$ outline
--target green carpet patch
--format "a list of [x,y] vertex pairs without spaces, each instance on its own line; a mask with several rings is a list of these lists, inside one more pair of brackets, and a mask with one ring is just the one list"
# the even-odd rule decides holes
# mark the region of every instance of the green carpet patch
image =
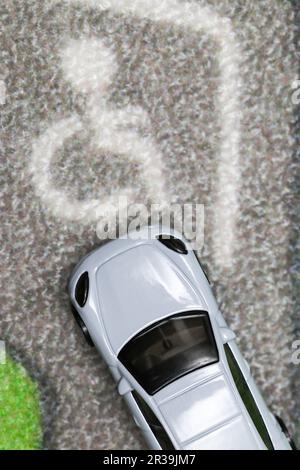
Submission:
[[39,398],[39,393],[37,385],[27,374],[24,368],[20,365],[7,358],[5,363],[0,364],[0,450],[28,450],[41,448],[41,438],[42,434],[41,427],[41,416]]

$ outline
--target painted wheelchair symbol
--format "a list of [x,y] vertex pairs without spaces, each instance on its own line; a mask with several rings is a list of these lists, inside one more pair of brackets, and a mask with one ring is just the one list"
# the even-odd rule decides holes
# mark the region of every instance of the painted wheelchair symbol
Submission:
[[[218,150],[217,181],[215,191],[213,234],[214,255],[217,264],[225,268],[232,266],[233,251],[237,249],[236,226],[239,209],[239,194],[241,174],[240,169],[240,153],[241,119],[240,94],[242,83],[239,67],[241,52],[231,20],[218,14],[214,8],[194,2],[150,0],[105,0],[105,5],[95,0],[65,0],[66,3],[100,10],[107,9],[114,13],[149,20],[161,25],[171,24],[186,31],[205,32],[218,44],[218,60],[220,68],[220,87],[216,94],[218,106],[218,120],[220,124],[220,144]],[[102,87],[101,100],[95,105],[96,98],[100,93],[96,85],[97,80],[85,78],[86,93],[95,93],[88,109],[88,115],[91,119],[91,125],[97,128],[99,137],[97,145],[104,149],[109,143],[109,148],[119,150],[128,160],[134,159],[142,164],[142,175],[147,184],[149,196],[153,195],[155,203],[159,197],[159,203],[169,199],[165,195],[162,157],[151,136],[146,140],[140,138],[136,131],[130,129],[132,122],[141,124],[149,119],[147,115],[141,108],[128,107],[120,111],[109,109],[105,98],[108,86],[116,70],[116,61],[110,50],[103,48],[101,64],[108,64],[110,73],[102,74]],[[64,192],[57,189],[50,184],[49,176],[49,165],[56,150],[70,137],[83,128],[78,117],[74,116],[54,125],[35,142],[31,163],[31,170],[37,194],[54,215],[66,220],[87,223],[98,220],[101,215],[108,214],[111,197],[100,193],[104,205],[97,200],[83,201],[71,201]],[[75,87],[81,82],[72,69],[67,66],[63,69],[67,75],[71,71],[69,78]],[[108,126],[104,122],[107,118],[112,119]],[[129,187],[126,194],[131,195]],[[99,129],[101,121],[103,128]]]
[[[164,186],[163,165],[162,156],[153,139],[147,132],[151,127],[149,116],[141,107],[127,106],[122,109],[113,108],[108,102],[109,95],[108,91],[118,67],[114,52],[110,49],[99,39],[83,39],[81,40],[70,40],[61,53],[61,63],[65,79],[71,82],[74,89],[87,95],[87,103],[85,120],[93,131],[93,147],[102,151],[120,155],[125,161],[140,163],[141,171],[141,176],[146,186],[149,197],[151,201],[165,205],[167,198]],[[121,209],[120,204],[126,205],[135,202],[135,188],[127,187],[122,191],[117,191],[118,195],[108,194],[106,188],[100,190],[99,199],[77,200],[71,199],[67,192],[54,186],[50,177],[50,171],[51,163],[56,152],[64,145],[65,141],[73,136],[83,129],[85,125],[77,114],[51,125],[34,143],[31,164],[31,172],[36,192],[44,204],[54,216],[67,221],[86,223],[97,222],[102,217],[108,218],[112,205],[116,205]],[[143,130],[143,136],[139,133]]]

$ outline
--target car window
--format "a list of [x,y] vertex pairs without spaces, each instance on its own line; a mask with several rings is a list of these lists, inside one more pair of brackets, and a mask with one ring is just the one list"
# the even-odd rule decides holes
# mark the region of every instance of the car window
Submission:
[[172,442],[164,429],[162,425],[154,413],[148,405],[136,391],[132,391],[132,395],[139,408],[147,422],[152,431],[162,450],[175,450],[174,446],[173,446]]
[[263,419],[241,370],[229,345],[225,343],[225,351],[228,363],[230,369],[235,383],[239,393],[250,416],[257,430],[266,446],[269,450],[273,450],[274,448],[270,437]]
[[215,363],[219,360],[218,353],[210,321],[207,312],[199,311],[193,311],[174,315],[149,327],[129,341],[119,353],[118,358],[147,392],[152,395],[170,383],[193,370]]
[[80,277],[76,285],[75,290],[75,296],[76,300],[80,307],[84,306],[87,300],[89,288],[89,277],[87,272],[84,272]]

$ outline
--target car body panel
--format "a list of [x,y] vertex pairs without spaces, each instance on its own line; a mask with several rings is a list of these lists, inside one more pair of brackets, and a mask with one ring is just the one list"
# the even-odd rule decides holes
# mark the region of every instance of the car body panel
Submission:
[[[135,390],[156,415],[176,449],[266,449],[244,405],[233,380],[224,352],[222,330],[228,327],[224,318],[219,310],[210,286],[192,250],[186,255],[174,252],[160,243],[155,237],[162,233],[170,233],[186,242],[178,232],[156,226],[143,229],[139,239],[123,238],[110,242],[87,255],[74,269],[69,282],[69,292],[72,303],[85,323],[96,347],[107,364],[116,382],[126,381],[128,385],[122,388],[122,393],[131,411],[135,421],[142,431],[151,449],[161,448],[148,423],[131,394],[131,390]],[[166,386],[152,396],[148,395],[141,386],[118,359],[118,352],[132,337],[156,321],[177,313],[196,309],[208,312],[219,355],[219,362],[189,373]],[[251,376],[249,368],[234,340],[230,340],[230,346],[264,420],[275,449],[287,449],[291,448],[274,417],[267,407]],[[89,292],[86,304],[81,309],[76,302],[75,293],[76,282],[85,270],[89,275]]]
[[211,431],[188,443],[182,448],[185,450],[256,450],[263,450],[265,447],[259,446],[252,434],[250,434],[247,423],[241,415],[237,415],[220,426],[213,429]]
[[[200,384],[189,390],[182,393],[159,406],[162,413],[177,441],[182,444],[193,439],[197,436],[206,432],[215,427],[220,426],[222,422],[226,421],[231,419],[239,413],[239,408],[225,381],[224,375],[221,374],[204,383]],[[198,399],[201,395],[201,400]]]
[[[172,433],[182,449],[196,448],[201,448],[203,438],[204,444],[210,442],[209,435],[213,433],[220,443],[215,443],[220,449],[227,448],[222,446],[233,445],[237,448],[265,449],[255,429],[248,425],[247,416],[242,410],[238,400],[222,366],[220,362],[196,371],[166,387],[156,394],[154,398]],[[229,428],[237,436],[234,441],[227,439],[226,434]]]
[[[174,263],[157,248],[149,245],[140,245],[116,256],[108,262],[99,267],[96,276],[100,308],[105,328],[113,349],[116,352],[133,336],[147,325],[168,316],[174,312],[191,309],[195,306],[199,309],[207,309],[205,302],[182,274]],[[111,295],[114,284],[118,286],[118,296]]]

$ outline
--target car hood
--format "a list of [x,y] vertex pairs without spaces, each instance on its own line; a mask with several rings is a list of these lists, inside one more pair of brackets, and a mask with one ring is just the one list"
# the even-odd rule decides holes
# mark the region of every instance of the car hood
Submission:
[[110,259],[98,268],[96,275],[96,281],[99,305],[102,318],[108,339],[115,353],[133,336],[151,323],[174,313],[190,309],[207,309],[204,299],[193,287],[174,262],[159,249],[150,245],[145,245],[132,248]]
[[265,449],[255,431],[251,428],[241,409],[236,397],[229,382],[222,370],[222,366],[219,363],[199,370],[180,379],[156,394],[154,398],[162,416],[171,433],[175,438],[181,449],[197,450],[204,449],[226,450],[245,449]]

